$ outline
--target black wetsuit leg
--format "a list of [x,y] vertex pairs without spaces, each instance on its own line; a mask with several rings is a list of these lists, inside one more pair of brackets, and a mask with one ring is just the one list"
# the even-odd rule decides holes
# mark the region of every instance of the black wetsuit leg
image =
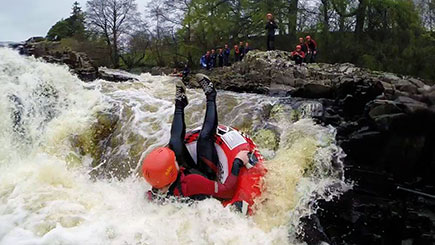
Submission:
[[184,143],[184,140],[186,132],[186,128],[184,116],[184,109],[186,105],[182,102],[176,100],[175,105],[175,109],[174,116],[171,129],[171,136],[169,146],[174,152],[176,156],[176,159],[179,165],[188,169],[195,168],[195,164],[186,147]]
[[275,40],[275,36],[271,34],[268,34],[267,39],[267,50],[275,50],[275,46],[274,44]]
[[315,51],[317,50],[315,50],[311,53],[310,62],[311,63],[315,63],[316,61],[316,59],[317,51],[315,55],[314,52]]
[[197,143],[197,152],[198,168],[201,172],[205,174],[208,179],[215,180],[217,177],[217,175],[221,168],[219,160],[215,146],[215,135],[218,124],[217,108],[216,103],[216,91],[214,91],[207,95],[206,113],[204,122]]
[[298,65],[302,64],[303,60],[304,59],[300,56],[296,55],[294,58],[296,64]]

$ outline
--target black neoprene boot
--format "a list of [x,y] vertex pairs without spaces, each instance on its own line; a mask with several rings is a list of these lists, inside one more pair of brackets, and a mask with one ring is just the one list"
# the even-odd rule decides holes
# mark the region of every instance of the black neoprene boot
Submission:
[[181,80],[178,80],[176,83],[176,87],[175,102],[176,106],[186,107],[188,104],[188,100],[186,94],[186,88],[184,84]]

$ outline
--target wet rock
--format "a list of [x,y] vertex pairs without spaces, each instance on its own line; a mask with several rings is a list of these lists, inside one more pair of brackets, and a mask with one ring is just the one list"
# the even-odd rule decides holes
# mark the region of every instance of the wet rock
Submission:
[[315,215],[311,215],[311,216],[302,218],[301,221],[303,225],[302,230],[303,228],[303,232],[299,235],[301,240],[305,242],[310,245],[321,245],[332,244],[328,237],[325,233],[321,224],[317,216]]
[[366,105],[366,109],[368,112],[368,116],[372,119],[376,120],[375,119],[380,116],[398,113],[401,113],[402,111],[397,105],[395,102],[387,100],[375,100],[371,102],[370,102]]
[[418,79],[414,78],[409,78],[409,82],[413,84],[415,86],[419,88],[423,88],[428,85],[425,84],[425,83]]
[[107,165],[104,165],[107,160],[104,153],[108,150],[108,146],[109,146],[112,139],[112,135],[116,130],[119,119],[118,113],[116,113],[116,108],[112,108],[111,110],[99,112],[96,116],[97,120],[92,126],[80,135],[76,135],[71,138],[72,145],[77,148],[79,155],[89,155],[93,158],[92,166],[95,168],[92,174],[96,176],[103,175],[103,173],[109,175],[111,174],[107,171]]
[[99,78],[100,78],[107,81],[120,82],[128,81],[133,80],[139,80],[139,76],[120,70],[105,68],[107,67],[100,67],[99,70]]
[[410,94],[413,94],[418,92],[418,87],[413,83],[409,80],[408,80],[400,79],[402,80],[397,80],[394,82],[395,88],[403,92],[406,92]]
[[424,103],[418,101],[408,97],[403,96],[399,96],[395,101],[399,106],[403,108],[405,112],[410,113],[415,113],[428,110],[428,106]]
[[394,83],[400,80],[401,78],[397,75],[389,73],[386,73],[381,76],[383,80],[390,83]]
[[324,115],[324,108],[322,103],[315,101],[303,101],[305,102],[295,104],[296,108],[300,113],[301,114],[301,118],[322,118]]
[[435,90],[432,91],[427,93],[426,92],[425,96],[427,100],[431,105],[435,105]]
[[302,87],[290,92],[291,95],[296,97],[311,98],[332,98],[332,87],[322,84],[308,83],[310,84],[304,84]]
[[260,149],[266,149],[270,150],[275,151],[278,149],[280,140],[280,135],[275,127],[266,127],[266,128],[258,130],[252,135],[253,140],[257,143],[258,147],[260,147]]

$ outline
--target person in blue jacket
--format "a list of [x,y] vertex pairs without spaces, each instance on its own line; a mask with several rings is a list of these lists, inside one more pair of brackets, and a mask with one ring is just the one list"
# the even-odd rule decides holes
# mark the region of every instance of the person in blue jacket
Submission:
[[208,70],[211,69],[212,63],[212,61],[210,51],[207,51],[206,54],[201,57],[200,61],[201,67]]

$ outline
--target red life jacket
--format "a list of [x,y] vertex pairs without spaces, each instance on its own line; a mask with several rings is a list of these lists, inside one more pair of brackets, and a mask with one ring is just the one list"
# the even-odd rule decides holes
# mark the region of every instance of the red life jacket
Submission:
[[[259,161],[254,167],[248,169],[244,166],[239,173],[236,192],[232,199],[228,201],[224,201],[222,205],[234,204],[244,213],[252,214],[252,207],[255,198],[261,195],[262,187],[262,178],[267,171],[263,164],[265,160],[258,150],[254,142],[248,137],[236,129],[223,125],[219,125],[216,134],[215,145],[221,167],[220,173],[217,173],[217,178],[219,182],[224,183],[231,172],[233,162],[240,151],[246,150],[253,153]],[[187,132],[185,138],[185,144],[192,158],[197,164],[197,154],[196,150],[197,140],[201,129],[197,129],[190,132]]]

